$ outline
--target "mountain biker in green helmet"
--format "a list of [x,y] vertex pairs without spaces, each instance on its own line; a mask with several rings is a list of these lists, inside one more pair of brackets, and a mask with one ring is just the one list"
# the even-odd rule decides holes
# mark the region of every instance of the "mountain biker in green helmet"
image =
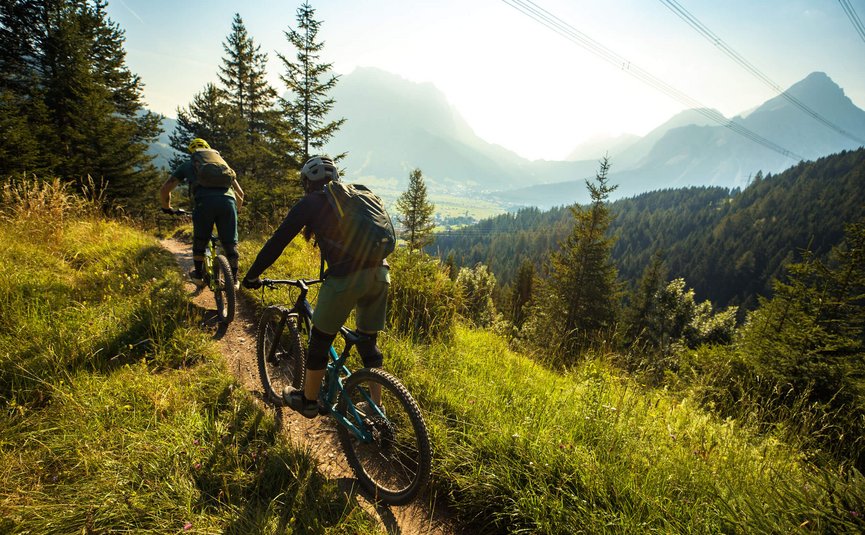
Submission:
[[[193,244],[192,249],[194,266],[188,276],[199,287],[204,285],[203,263],[214,225],[231,268],[236,288],[239,256],[237,249],[238,238],[237,225],[237,210],[243,203],[244,193],[227,164],[224,165],[232,175],[224,179],[231,182],[228,187],[203,185],[204,180],[199,177],[201,155],[216,153],[203,138],[193,138],[187,146],[190,158],[174,169],[160,189],[160,200],[163,212],[171,214],[176,213],[171,207],[171,192],[181,183],[188,184],[194,203],[192,216],[193,224]],[[203,153],[195,158],[198,151]],[[224,163],[220,156],[219,161]]]
[[[390,281],[388,263],[382,259],[371,263],[359,262],[344,253],[338,228],[338,218],[323,189],[327,182],[339,182],[339,175],[333,161],[325,156],[312,156],[303,166],[300,174],[305,196],[292,207],[280,226],[262,248],[241,282],[246,289],[261,287],[260,275],[277,260],[286,247],[301,230],[308,241],[313,235],[328,268],[312,318],[313,325],[309,342],[304,386],[302,391],[288,387],[282,392],[287,405],[309,419],[318,415],[319,390],[326,370],[328,352],[337,334],[353,310],[356,310],[356,328],[365,337],[356,345],[365,367],[382,367],[383,356],[377,344],[377,334],[385,327],[387,296]],[[380,397],[380,391],[370,393],[375,401]]]

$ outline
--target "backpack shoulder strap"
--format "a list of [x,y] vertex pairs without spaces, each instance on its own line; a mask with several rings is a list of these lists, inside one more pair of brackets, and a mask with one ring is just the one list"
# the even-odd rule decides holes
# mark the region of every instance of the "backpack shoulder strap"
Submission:
[[[320,257],[320,269],[319,278],[322,279],[326,278],[325,263],[324,253],[322,247],[318,243],[318,236],[315,237],[314,246],[319,247]],[[327,198],[329,203],[332,196],[327,191],[327,184],[325,184],[323,190],[314,192],[314,193],[323,195]]]

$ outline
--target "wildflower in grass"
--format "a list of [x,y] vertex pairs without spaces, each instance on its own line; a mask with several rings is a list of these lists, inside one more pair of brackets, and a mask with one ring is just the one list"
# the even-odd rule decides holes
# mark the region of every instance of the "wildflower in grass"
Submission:
[[188,522],[184,524],[183,529],[185,531],[189,531],[191,528],[192,530],[192,523],[190,522]]

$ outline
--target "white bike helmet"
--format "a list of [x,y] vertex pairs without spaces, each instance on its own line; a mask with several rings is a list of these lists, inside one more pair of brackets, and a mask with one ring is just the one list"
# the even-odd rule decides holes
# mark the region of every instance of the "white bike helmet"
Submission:
[[301,169],[301,177],[311,182],[339,181],[339,176],[338,171],[332,159],[326,156],[313,156],[308,159]]

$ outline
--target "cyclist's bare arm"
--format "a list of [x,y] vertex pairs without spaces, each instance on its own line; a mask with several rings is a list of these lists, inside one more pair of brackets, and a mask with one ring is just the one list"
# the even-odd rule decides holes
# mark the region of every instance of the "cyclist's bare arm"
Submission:
[[177,177],[170,176],[163,184],[159,192],[160,203],[162,208],[169,210],[171,209],[170,203],[171,195],[171,191],[179,185],[180,181]]
[[232,188],[234,190],[235,196],[237,203],[237,207],[240,208],[243,204],[245,195],[237,180],[233,179]]

